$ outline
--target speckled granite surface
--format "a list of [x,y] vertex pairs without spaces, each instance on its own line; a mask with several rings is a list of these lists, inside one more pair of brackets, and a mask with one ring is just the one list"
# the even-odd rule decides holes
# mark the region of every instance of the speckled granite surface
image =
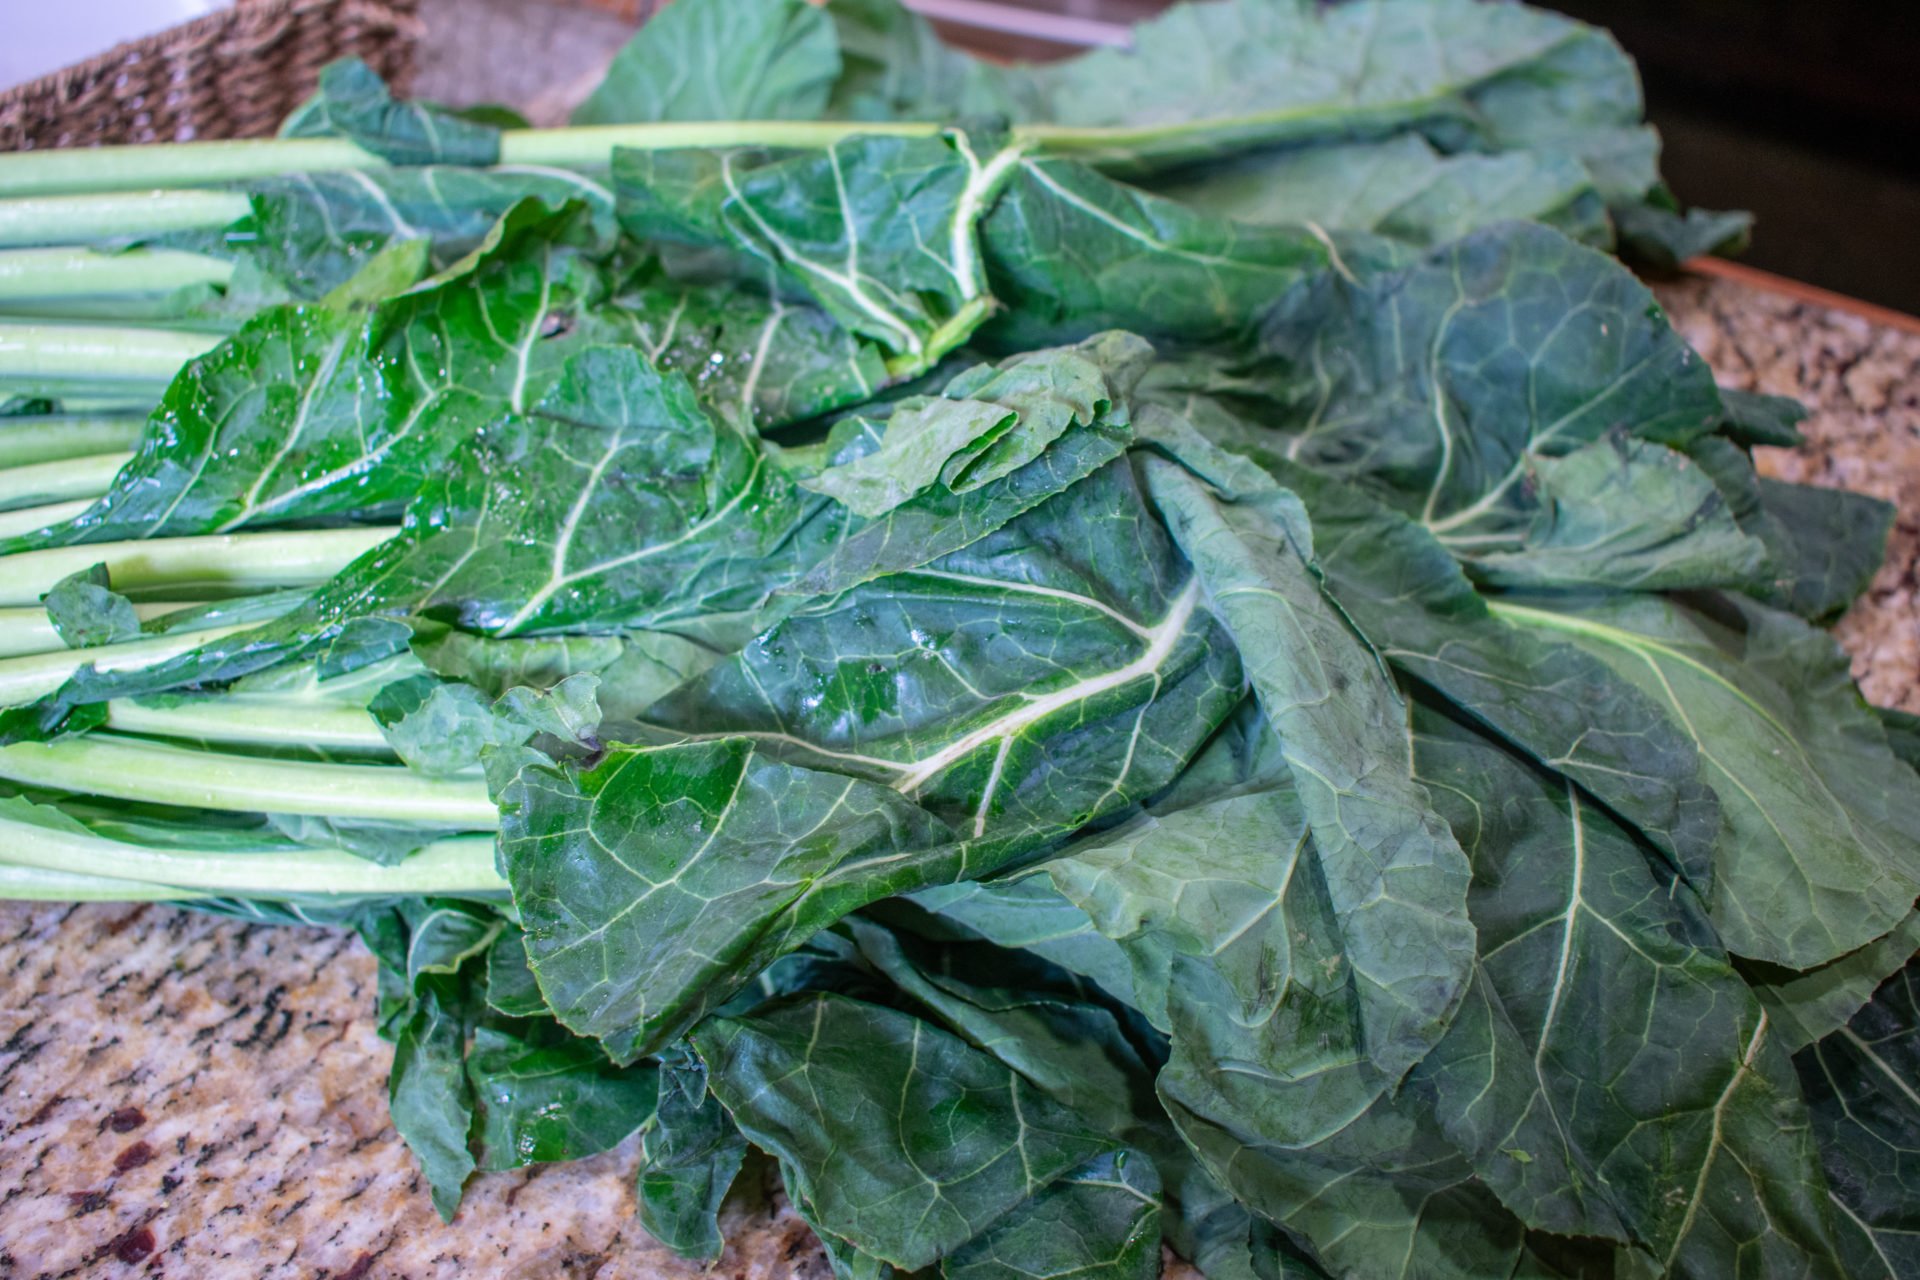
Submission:
[[[256,928],[156,907],[0,907],[0,1280],[100,1275],[337,1280],[733,1277],[822,1277],[828,1273],[815,1244],[771,1188],[730,1205],[730,1250],[710,1273],[675,1258],[646,1239],[633,1220],[633,1144],[586,1162],[476,1180],[455,1226],[438,1223],[410,1158],[386,1121],[384,1046],[372,1026],[373,963],[354,939],[328,930]],[[1920,336],[1875,327],[1853,317],[1720,282],[1687,281],[1661,290],[1675,321],[1730,384],[1801,396],[1816,408],[1805,451],[1768,456],[1765,466],[1781,477],[1860,488],[1900,503],[1902,514],[1887,568],[1841,629],[1871,696],[1920,711],[1920,599]]]

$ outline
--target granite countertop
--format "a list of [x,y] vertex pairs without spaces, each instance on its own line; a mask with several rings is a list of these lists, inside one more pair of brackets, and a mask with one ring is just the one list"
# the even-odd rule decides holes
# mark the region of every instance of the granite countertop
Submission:
[[[0,916],[0,1280],[102,1275],[393,1280],[402,1277],[542,1278],[823,1277],[829,1273],[816,1245],[773,1186],[760,1185],[728,1205],[731,1246],[712,1271],[681,1261],[650,1241],[634,1220],[634,1142],[592,1160],[476,1179],[454,1226],[439,1223],[411,1158],[388,1123],[384,1081],[389,1048],[374,1036],[374,963],[354,938],[334,930],[253,926],[155,906],[2,906]],[[1762,468],[1783,478],[1854,487],[1898,503],[1901,513],[1886,568],[1839,629],[1870,698],[1920,712],[1920,332],[1725,280],[1694,278],[1660,288],[1676,323],[1729,385],[1799,396],[1815,409],[1802,451],[1767,450]]]

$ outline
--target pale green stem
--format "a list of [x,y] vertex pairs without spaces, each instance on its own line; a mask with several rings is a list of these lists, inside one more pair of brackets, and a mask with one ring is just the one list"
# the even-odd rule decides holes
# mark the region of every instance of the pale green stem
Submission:
[[114,253],[85,248],[63,247],[0,251],[0,311],[21,300],[117,297],[163,293],[203,285],[226,285],[234,272],[233,263],[205,255],[175,250],[143,249]]
[[0,508],[9,508],[21,505],[99,496],[107,491],[118,472],[132,454],[121,452],[91,455],[0,470]]
[[208,896],[203,893],[133,880],[102,876],[90,876],[62,870],[0,864],[0,900],[68,902],[129,902],[188,901]]
[[317,586],[393,535],[392,527],[358,527],[200,536],[91,544],[32,551],[0,557],[0,606],[33,605],[60,580],[100,562],[107,566],[114,589],[123,593],[168,589],[174,594],[194,588],[208,589],[210,594],[239,594],[276,588]]
[[128,451],[140,440],[147,420],[144,414],[109,416],[54,415],[0,419],[0,469],[35,465],[87,456]]
[[90,499],[49,504],[10,511],[0,512],[0,540],[33,533],[65,522],[82,513],[92,506],[94,499]]
[[86,665],[91,664],[98,672],[107,673],[145,669],[197,648],[213,639],[251,629],[252,623],[164,634],[124,643],[81,648],[38,651],[20,656],[0,658],[0,708],[24,705],[56,691]]
[[363,896],[498,895],[510,889],[495,867],[494,840],[484,836],[447,839],[426,845],[395,865],[383,866],[339,849],[308,849],[243,852],[209,852],[140,846],[113,840],[88,832],[59,829],[0,815],[0,858],[13,866],[150,883],[213,894],[270,898],[319,895]]
[[[105,147],[76,150],[36,150],[0,155],[0,190],[17,197],[209,186],[297,172],[382,169],[388,162],[346,140],[318,138],[270,139]],[[500,164],[557,167],[606,166],[615,148],[656,149],[741,146],[820,147],[857,135],[928,136],[943,128],[935,123],[830,122],[775,120],[632,124],[507,131],[501,138]]]
[[[66,648],[42,606],[0,608],[0,659],[53,652],[65,652]],[[154,602],[134,604],[136,615],[143,621],[187,609],[200,607],[197,602]]]
[[[94,242],[140,240],[175,232],[220,229],[250,214],[251,202],[241,193],[220,191],[128,190],[102,195],[89,194],[0,199],[0,248],[85,244]],[[0,155],[0,164],[27,156],[53,156],[55,152],[18,152]],[[163,151],[164,147],[132,147],[133,152]],[[14,192],[4,177],[0,177],[0,191]],[[88,149],[80,155],[95,156],[105,149]]]
[[76,385],[154,384],[163,389],[185,364],[210,350],[222,341],[219,336],[166,329],[47,323],[0,323],[0,384],[23,386],[30,392],[39,387],[58,388]]
[[267,694],[230,693],[173,700],[165,705],[117,698],[107,703],[107,727],[122,732],[196,741],[238,744],[312,747],[317,749],[393,755],[391,746],[365,707],[294,700]]
[[471,830],[493,830],[499,817],[482,781],[424,777],[402,766],[352,765],[234,755],[95,732],[43,742],[19,742],[0,747],[0,775],[21,784],[132,801],[242,812],[261,812],[386,821]]

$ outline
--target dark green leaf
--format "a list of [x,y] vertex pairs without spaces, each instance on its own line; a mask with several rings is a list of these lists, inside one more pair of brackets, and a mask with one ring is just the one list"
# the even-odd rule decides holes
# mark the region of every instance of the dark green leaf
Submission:
[[1920,1171],[1920,1097],[1913,1084],[1920,1079],[1920,1000],[1913,966],[1891,976],[1844,1028],[1797,1055],[1796,1064],[1809,1100],[1852,1278],[1902,1280],[1920,1273],[1920,1205],[1911,1188]]
[[1137,1152],[1120,1151],[1099,1157],[1044,1189],[942,1261],[940,1273],[943,1280],[1151,1280],[1161,1275],[1159,1182],[1151,1162]]
[[781,1159],[796,1197],[823,1229],[893,1266],[915,1270],[948,1255],[1063,1177],[1114,1146],[990,1057],[906,1014],[820,993],[748,1017],[711,1019],[692,1038],[710,1072],[710,1086],[750,1140]]
[[1389,1081],[1396,1081],[1433,1046],[1463,995],[1473,952],[1473,930],[1466,917],[1467,866],[1451,834],[1429,808],[1428,796],[1411,776],[1405,706],[1381,663],[1326,594],[1312,566],[1311,532],[1300,501],[1277,487],[1224,504],[1188,473],[1160,459],[1146,463],[1150,491],[1205,588],[1209,604],[1235,639],[1259,700],[1280,739],[1316,843],[1362,1011],[1366,1055]]
[[658,1075],[654,1066],[615,1067],[592,1042],[569,1038],[529,1040],[501,1028],[478,1027],[464,1066],[478,1112],[473,1135],[480,1168],[491,1173],[535,1163],[580,1159],[613,1148],[654,1114]]
[[398,1030],[389,1082],[390,1113],[395,1127],[419,1161],[431,1187],[434,1205],[444,1221],[451,1221],[459,1203],[464,1182],[477,1166],[466,1142],[474,1113],[473,1093],[463,1070],[466,1031],[460,1007],[463,1001],[456,978],[440,975],[418,984],[413,1010]]
[[1723,388],[1720,393],[1728,414],[1721,430],[1733,441],[1746,447],[1765,446],[1793,448],[1806,443],[1797,427],[1810,415],[1808,409],[1798,401],[1789,397]]
[[575,125],[711,120],[813,119],[820,115],[841,64],[831,22],[819,7],[797,0],[775,0],[742,8],[725,0],[690,0],[654,14],[616,55],[603,81],[572,114]]
[[724,1243],[716,1222],[720,1206],[738,1173],[747,1147],[736,1125],[709,1092],[706,1066],[682,1043],[662,1055],[658,1112],[643,1130],[638,1181],[639,1215],[645,1230],[684,1257],[711,1261],[719,1256]]
[[1920,889],[1920,849],[1906,816],[1920,810],[1920,778],[1887,750],[1884,734],[1852,687],[1847,659],[1830,638],[1790,616],[1730,596],[1700,601],[1698,608],[1650,597],[1495,605],[1498,615],[1523,629],[1572,641],[1660,702],[1699,746],[1704,777],[1720,796],[1721,829],[1709,902],[1715,926],[1731,952],[1793,969],[1822,965],[1881,936],[1905,920]]
[[846,910],[889,892],[895,878],[908,879],[945,837],[940,824],[887,787],[768,760],[741,738],[660,747],[611,745],[592,767],[529,766],[503,792],[501,848],[526,934],[527,951],[547,1002],[563,1024],[598,1038],[621,1063],[660,1049],[741,987],[756,971]]
[[1386,141],[1255,153],[1195,170],[1183,170],[1151,183],[1156,192],[1210,214],[1258,224],[1310,223],[1329,230],[1371,232],[1423,245],[1444,243],[1495,222],[1516,218],[1544,222],[1585,243],[1607,248],[1613,238],[1605,207],[1588,171],[1572,153],[1549,150],[1443,156],[1419,135],[1407,134]]
[[485,749],[500,744],[517,745],[531,736],[532,728],[496,713],[485,696],[468,684],[442,681],[428,675],[415,675],[383,687],[367,707],[394,751],[409,767],[431,775],[447,776],[477,769]]
[[449,163],[479,166],[493,165],[500,158],[499,129],[423,103],[396,102],[376,72],[359,58],[343,58],[322,68],[316,93],[293,111],[281,127],[282,137],[344,137],[395,165]]
[[42,601],[54,630],[68,648],[76,649],[137,640],[141,634],[141,624],[133,605],[128,599],[112,590],[106,564],[97,564],[61,579],[44,597]]

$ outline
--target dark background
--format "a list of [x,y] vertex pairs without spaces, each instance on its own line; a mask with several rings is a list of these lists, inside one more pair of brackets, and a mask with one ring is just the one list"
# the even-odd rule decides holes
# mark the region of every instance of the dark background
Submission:
[[[1743,260],[1751,265],[1910,313],[1920,314],[1920,0],[1533,0],[1611,30],[1641,67],[1651,119],[1665,138],[1664,174],[1683,202],[1717,209],[1744,208],[1757,214],[1753,246]],[[1024,0],[1026,7],[1120,22],[1135,21],[1165,6],[1157,0]],[[951,37],[1017,57],[1059,56],[1063,46],[946,28]]]

